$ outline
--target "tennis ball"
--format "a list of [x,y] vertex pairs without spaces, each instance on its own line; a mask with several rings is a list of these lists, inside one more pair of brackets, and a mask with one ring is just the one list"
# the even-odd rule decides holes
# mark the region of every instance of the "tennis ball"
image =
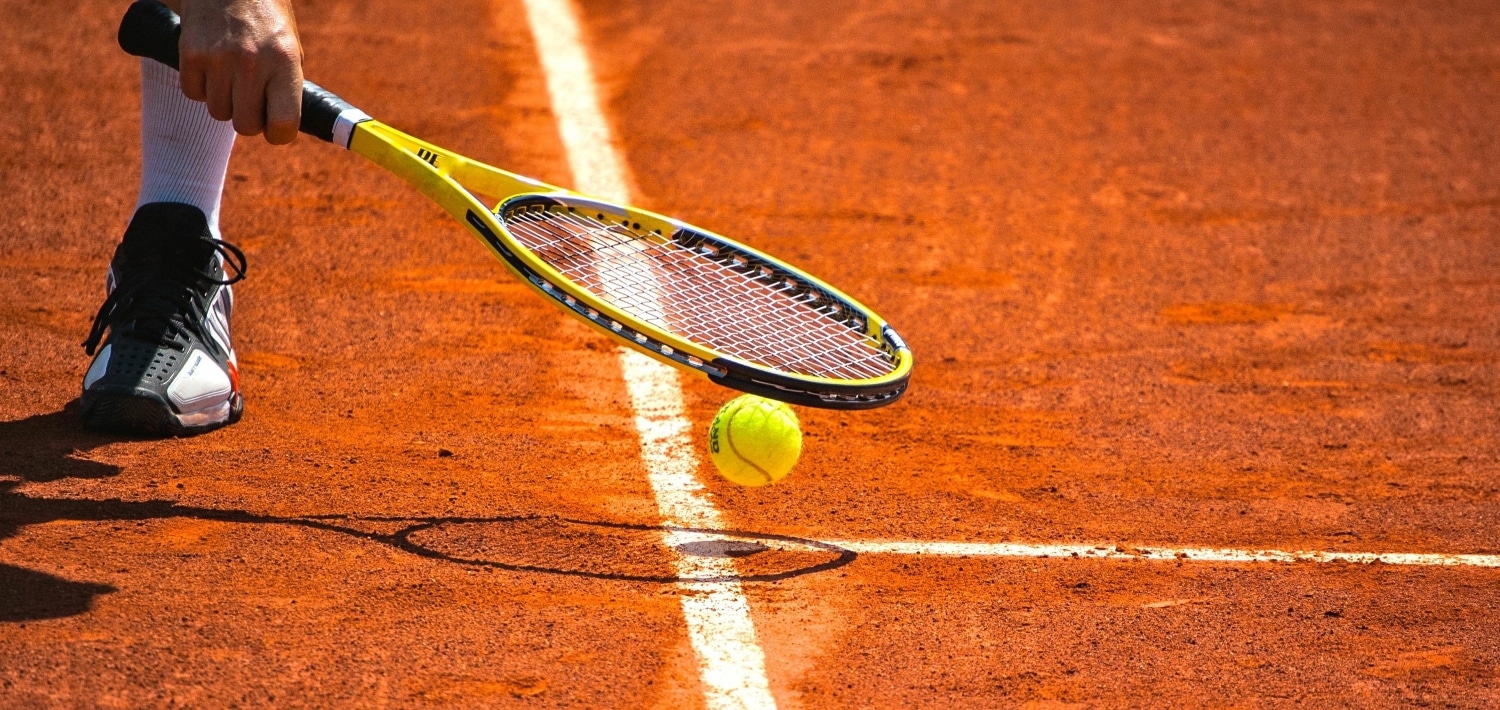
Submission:
[[796,415],[786,404],[747,393],[724,404],[712,421],[709,431],[709,455],[723,477],[740,485],[757,487],[771,484],[785,477],[795,465],[801,453],[801,433]]

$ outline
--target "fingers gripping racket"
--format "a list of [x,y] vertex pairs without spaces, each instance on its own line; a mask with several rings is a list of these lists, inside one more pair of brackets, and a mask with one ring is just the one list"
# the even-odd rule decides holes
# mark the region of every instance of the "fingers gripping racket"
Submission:
[[[893,329],[867,307],[795,267],[716,234],[647,211],[602,201],[495,168],[392,129],[309,81],[303,89],[301,131],[356,152],[407,181],[464,224],[522,281],[569,313],[628,346],[724,386],[796,404],[835,409],[867,409],[889,404],[905,393],[912,366],[912,354]],[[131,5],[120,27],[119,42],[127,52],[178,67],[179,19],[169,8],[153,0]],[[487,207],[478,196],[491,198],[495,207]]]

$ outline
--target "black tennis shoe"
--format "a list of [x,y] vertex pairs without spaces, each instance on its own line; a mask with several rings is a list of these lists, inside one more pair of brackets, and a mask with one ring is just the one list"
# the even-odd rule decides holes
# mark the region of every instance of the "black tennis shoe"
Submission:
[[244,408],[229,327],[233,299],[231,285],[243,279],[247,261],[239,248],[213,237],[202,210],[179,203],[150,203],[137,209],[111,262],[107,286],[108,296],[97,314],[84,348],[94,359],[83,381],[82,409],[85,425],[98,430],[139,435],[180,436],[202,433],[238,421]]

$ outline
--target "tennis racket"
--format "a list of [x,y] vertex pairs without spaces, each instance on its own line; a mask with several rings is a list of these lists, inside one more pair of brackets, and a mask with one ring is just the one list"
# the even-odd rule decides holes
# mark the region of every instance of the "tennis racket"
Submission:
[[[408,182],[469,228],[515,275],[545,298],[602,333],[653,358],[731,388],[795,404],[834,409],[868,409],[891,404],[906,391],[912,367],[912,354],[897,333],[871,310],[827,284],[778,259],[708,231],[648,211],[604,201],[495,168],[395,130],[311,82],[303,84],[301,132],[356,152]],[[129,7],[119,30],[119,43],[126,52],[178,67],[179,17],[159,1],[140,1]]]

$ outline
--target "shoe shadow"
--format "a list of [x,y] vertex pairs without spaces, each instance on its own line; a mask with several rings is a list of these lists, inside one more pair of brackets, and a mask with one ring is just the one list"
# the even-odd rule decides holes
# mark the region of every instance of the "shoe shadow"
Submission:
[[83,429],[80,402],[75,399],[59,411],[6,422],[0,422],[0,478],[13,477],[23,482],[47,482],[70,478],[95,479],[111,477],[120,473],[119,467],[86,460],[76,455],[113,442],[128,440],[127,437],[93,433]]
[[34,621],[67,617],[85,613],[91,609],[94,599],[98,596],[116,591],[114,586],[72,581],[44,573],[0,563],[0,623]]

